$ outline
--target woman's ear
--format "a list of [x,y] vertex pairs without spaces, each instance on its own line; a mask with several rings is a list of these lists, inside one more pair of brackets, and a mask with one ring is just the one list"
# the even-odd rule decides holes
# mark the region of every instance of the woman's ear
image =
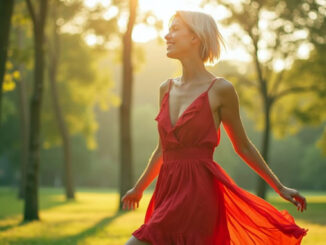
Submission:
[[193,34],[191,39],[193,43],[198,43],[196,42],[200,43],[200,41],[197,35],[195,34]]

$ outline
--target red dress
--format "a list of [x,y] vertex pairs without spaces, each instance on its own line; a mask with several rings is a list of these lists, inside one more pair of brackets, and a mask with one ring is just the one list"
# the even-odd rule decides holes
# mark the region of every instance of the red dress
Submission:
[[169,106],[169,93],[171,85],[170,78],[169,89],[163,98],[161,108],[155,119],[158,123],[158,129],[162,143],[163,161],[154,190],[145,215],[144,223],[132,233],[137,239],[156,245],[249,245],[255,244],[274,245],[289,245],[300,244],[303,237],[309,229],[300,228],[295,222],[292,216],[285,210],[280,211],[263,199],[239,187],[213,159],[213,154],[220,141],[220,128],[216,131],[215,125],[209,102],[208,92],[216,78],[210,84],[207,90],[200,94],[187,108],[173,126],[170,119]]

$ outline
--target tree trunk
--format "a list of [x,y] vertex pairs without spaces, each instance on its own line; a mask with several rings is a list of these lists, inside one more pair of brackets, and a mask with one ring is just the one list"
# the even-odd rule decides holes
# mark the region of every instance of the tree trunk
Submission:
[[[122,85],[122,103],[120,109],[120,162],[121,166],[120,173],[120,196],[124,195],[127,190],[132,187],[133,181],[132,147],[131,130],[131,117],[132,95],[133,76],[132,57],[131,58],[132,50],[132,31],[135,23],[136,13],[136,9],[138,4],[138,0],[129,0],[129,18],[126,32],[123,37],[123,62]],[[122,210],[122,204],[119,197],[119,209]]]
[[6,67],[7,54],[9,43],[9,39],[11,22],[11,18],[13,10],[14,4],[14,0],[7,0],[5,1],[0,1],[0,24],[1,28],[0,35],[0,124],[1,126],[2,104],[2,89],[4,78]]
[[[26,170],[26,168],[28,157],[28,127],[29,129],[28,122],[28,108],[27,104],[28,92],[26,81],[24,79],[24,71],[25,69],[23,64],[18,65],[18,70],[20,74],[20,80],[17,84],[18,100],[18,105],[20,117],[21,141],[21,153],[22,151],[21,157],[20,176],[20,180],[18,194],[18,199],[24,199],[25,195]],[[19,50],[23,50],[24,43],[23,32],[21,28],[16,28],[16,33],[18,45]]]
[[53,25],[52,40],[53,45],[49,55],[50,56],[49,61],[49,77],[51,92],[52,102],[56,120],[60,134],[62,138],[63,147],[64,155],[64,183],[66,195],[66,199],[74,199],[74,190],[72,169],[71,152],[70,142],[69,135],[69,131],[64,120],[64,117],[60,107],[59,98],[57,90],[57,82],[56,80],[60,54],[60,38],[58,32],[58,28],[56,23],[57,19],[56,8],[55,3],[53,3],[51,11],[51,20]]
[[[26,81],[23,79],[21,79],[18,86],[19,100],[20,118],[21,136],[22,134],[21,143],[22,154],[21,159],[20,182],[18,196],[21,200],[25,197],[25,193],[26,173],[26,168],[28,157],[28,144],[29,140],[28,127],[29,129],[28,122],[28,115],[27,96],[27,92]],[[19,69],[20,74],[23,74],[24,70],[23,66],[21,64],[18,69]]]
[[29,154],[26,172],[25,206],[24,207],[24,221],[31,220],[38,220],[39,218],[38,211],[39,209],[38,202],[39,167],[40,161],[40,125],[41,117],[40,117],[42,102],[44,71],[44,29],[46,21],[47,8],[48,0],[43,0],[39,2],[40,9],[37,16],[30,1],[26,0],[31,17],[33,21],[34,47],[34,85],[32,98],[30,106],[30,121]]

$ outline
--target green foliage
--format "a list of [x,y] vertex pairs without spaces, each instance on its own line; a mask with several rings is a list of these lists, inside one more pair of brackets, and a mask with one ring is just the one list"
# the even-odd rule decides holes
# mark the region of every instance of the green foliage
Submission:
[[17,1],[15,3],[13,15],[11,20],[11,24],[10,43],[8,51],[8,58],[6,64],[6,72],[2,89],[3,93],[14,90],[16,87],[16,83],[19,82],[24,78],[18,69],[23,64],[30,69],[32,68],[32,59],[33,55],[32,42],[32,26],[28,14],[26,10],[26,3],[23,1]]
[[[283,103],[282,106],[288,109],[288,113],[299,126],[307,125],[319,125],[326,120],[326,114],[324,109],[326,108],[326,69],[325,71],[326,63],[326,45],[318,46],[312,52],[308,60],[297,60],[293,65],[292,69],[285,74],[285,78],[288,83],[294,83],[298,86],[311,88],[310,92],[300,96],[292,96],[288,99],[287,103]],[[323,155],[326,156],[326,147],[325,134],[325,130],[320,139],[318,140],[317,145],[322,151]]]
[[326,170],[325,157],[323,157],[320,151],[320,149],[318,149],[313,146],[309,146],[301,162],[300,171],[299,175],[303,186],[309,184],[313,189],[318,190],[325,190],[326,188],[326,181],[325,183],[326,175]]
[[[80,35],[62,34],[61,39],[62,47],[57,79],[57,86],[59,97],[60,106],[71,135],[81,133],[86,137],[88,149],[95,149],[97,146],[94,136],[98,128],[94,113],[94,107],[99,104],[101,109],[107,109],[112,104],[117,105],[119,101],[117,97],[109,93],[113,83],[109,76],[109,73],[99,70],[96,64],[99,60],[92,50],[85,44]],[[61,138],[58,132],[52,106],[51,92],[48,83],[46,83],[44,94],[44,104],[42,116],[42,124],[44,135],[44,147],[48,148],[53,144],[61,144]]]

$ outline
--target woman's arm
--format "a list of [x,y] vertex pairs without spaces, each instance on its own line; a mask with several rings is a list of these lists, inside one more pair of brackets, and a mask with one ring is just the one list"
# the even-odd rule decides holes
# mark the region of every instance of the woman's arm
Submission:
[[[137,190],[142,192],[149,186],[159,173],[161,166],[163,162],[162,153],[162,146],[160,137],[158,137],[158,143],[155,149],[150,157],[147,165],[144,171],[140,177],[139,178],[134,187]],[[168,88],[168,79],[160,84],[159,101],[159,111],[160,109],[162,104],[162,100],[164,95]]]
[[235,151],[241,158],[244,161],[262,177],[274,190],[284,198],[296,205],[300,204],[302,209],[306,207],[305,198],[300,195],[296,190],[285,187],[269,167],[259,152],[254,145],[249,139],[246,134],[241,120],[239,106],[239,100],[238,95],[233,85],[227,80],[224,79],[218,91],[218,96],[221,102],[220,113],[221,121],[233,145]]
[[159,143],[153,152],[151,156],[145,169],[140,177],[134,187],[135,190],[143,192],[152,182],[156,177],[159,173],[162,163],[162,154],[160,148],[161,148],[160,143]]

